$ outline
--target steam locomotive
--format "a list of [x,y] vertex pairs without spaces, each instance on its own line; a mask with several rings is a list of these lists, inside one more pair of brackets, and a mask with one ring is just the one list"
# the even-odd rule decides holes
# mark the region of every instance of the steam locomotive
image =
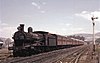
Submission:
[[16,56],[25,56],[29,55],[36,54],[44,52],[46,52],[59,49],[67,48],[77,46],[83,45],[85,43],[81,40],[78,40],[71,38],[55,34],[49,33],[50,32],[40,31],[34,31],[34,33],[32,27],[30,27],[28,28],[28,32],[25,32],[24,29],[24,24],[19,24],[21,25],[17,28],[18,30],[18,31],[14,33],[13,39],[14,39],[13,51],[13,55]]

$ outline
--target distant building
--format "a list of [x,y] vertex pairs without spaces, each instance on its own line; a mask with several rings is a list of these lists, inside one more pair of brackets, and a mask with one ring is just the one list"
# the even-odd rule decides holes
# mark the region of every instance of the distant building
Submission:
[[2,48],[3,42],[0,42],[0,50]]

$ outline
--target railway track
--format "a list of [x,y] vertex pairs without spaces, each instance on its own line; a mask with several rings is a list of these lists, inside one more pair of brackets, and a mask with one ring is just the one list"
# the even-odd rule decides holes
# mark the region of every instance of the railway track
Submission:
[[[50,52],[38,54],[39,55],[35,55],[27,57],[19,57],[13,58],[9,60],[10,59],[5,59],[7,60],[1,63],[57,63],[58,60],[71,55],[74,54],[75,56],[75,52],[77,52],[84,49],[84,46],[78,46],[80,47],[76,47],[67,49],[58,50]],[[85,46],[85,48],[86,48],[86,47]],[[59,62],[58,61],[58,63],[59,63]]]
[[4,60],[10,56],[10,54],[6,53],[2,54],[0,54],[0,61]]
[[82,55],[84,53],[88,50],[87,48],[89,47],[85,47],[85,48],[80,49],[66,56],[62,58],[57,60],[58,61],[56,61],[52,63],[79,63],[79,59]]
[[[57,63],[58,62],[59,63],[59,60],[60,60],[63,58],[70,56],[75,53],[81,50],[82,49],[84,49],[84,47],[80,48],[78,48],[71,50],[68,51],[63,54],[63,53],[52,56],[54,57],[50,57],[40,60],[42,61],[38,60],[40,61],[34,61],[34,63]],[[61,63],[61,61],[60,62]]]
[[7,59],[7,58],[11,57],[11,53],[7,50],[9,49],[0,49],[0,62],[1,63],[1,61]]
[[58,60],[59,61],[52,62],[55,63],[100,63],[100,59],[99,56],[100,58],[99,53],[98,51],[93,52],[92,46],[85,48],[82,50],[82,49],[78,52],[76,52],[70,55]]

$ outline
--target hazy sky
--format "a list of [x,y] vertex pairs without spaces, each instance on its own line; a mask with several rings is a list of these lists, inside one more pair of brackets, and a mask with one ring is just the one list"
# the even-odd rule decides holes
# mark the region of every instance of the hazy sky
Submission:
[[25,31],[27,31],[27,29],[29,26],[33,27],[34,31],[39,30],[47,31],[49,32],[58,34],[63,35],[68,35],[78,33],[92,33],[92,29],[91,16],[94,15],[95,17],[99,17],[99,19],[95,20],[96,22],[96,27],[95,25],[96,32],[100,32],[100,0],[0,0],[0,37],[12,37],[13,33],[17,30],[17,25],[18,27],[20,23],[24,23],[25,25]]

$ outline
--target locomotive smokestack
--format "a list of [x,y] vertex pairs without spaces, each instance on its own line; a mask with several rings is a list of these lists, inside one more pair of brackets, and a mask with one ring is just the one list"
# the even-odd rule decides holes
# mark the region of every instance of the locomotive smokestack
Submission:
[[22,31],[24,31],[24,24],[20,24],[21,30]]

